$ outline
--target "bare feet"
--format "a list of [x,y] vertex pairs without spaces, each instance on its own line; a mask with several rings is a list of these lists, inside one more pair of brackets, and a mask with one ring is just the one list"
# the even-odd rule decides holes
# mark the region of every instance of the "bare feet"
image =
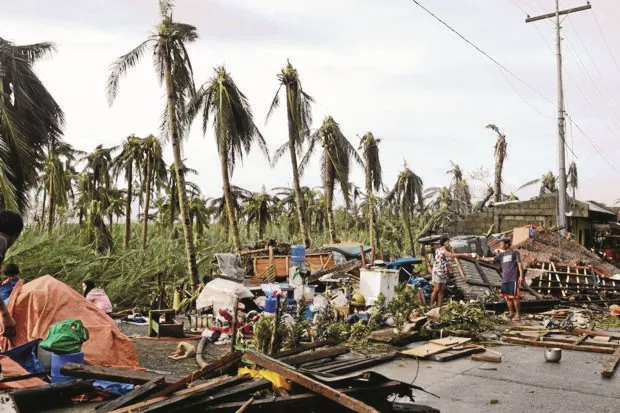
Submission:
[[508,318],[512,320],[513,319],[514,315],[513,313],[509,313]]
[[518,314],[514,317],[513,321],[521,321],[520,315]]

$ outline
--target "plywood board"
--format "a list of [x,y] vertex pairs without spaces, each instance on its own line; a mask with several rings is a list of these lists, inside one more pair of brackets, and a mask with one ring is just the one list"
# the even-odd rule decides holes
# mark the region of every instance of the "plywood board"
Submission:
[[449,336],[451,337],[446,337],[441,339],[437,339],[431,340],[428,342],[435,344],[444,345],[442,346],[460,345],[468,342],[471,341],[471,338],[459,337],[455,337]]
[[469,347],[461,348],[458,350],[452,348],[438,354],[427,357],[428,360],[443,362],[449,361],[483,352],[486,350],[480,347]]
[[423,345],[412,348],[407,350],[401,351],[402,355],[422,358],[434,355],[448,350],[457,344],[450,346],[445,346],[437,344],[432,343],[428,343]]

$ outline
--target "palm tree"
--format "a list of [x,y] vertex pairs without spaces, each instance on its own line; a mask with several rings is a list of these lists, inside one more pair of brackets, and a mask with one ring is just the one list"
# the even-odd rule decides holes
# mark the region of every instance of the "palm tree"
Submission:
[[47,229],[51,232],[54,222],[55,213],[58,207],[67,207],[70,193],[72,197],[73,191],[72,184],[76,174],[73,164],[77,155],[82,153],[76,150],[69,144],[57,141],[51,141],[45,158],[42,178],[45,190],[44,198],[49,195],[49,203]]
[[463,177],[463,173],[459,165],[451,161],[451,170],[447,170],[447,174],[452,176],[449,188],[452,200],[455,202],[454,211],[457,215],[463,216],[469,213],[472,207],[471,195],[468,183]]
[[555,175],[550,171],[549,171],[540,178],[532,180],[524,184],[517,189],[517,191],[536,184],[540,184],[539,194],[540,196],[544,195],[548,193],[554,193],[558,192],[557,179]]
[[351,157],[361,165],[363,165],[363,161],[354,148],[341,131],[339,126],[331,116],[325,118],[321,127],[315,133],[310,136],[308,149],[300,164],[299,171],[301,175],[307,166],[317,144],[321,145],[323,149],[322,160],[322,174],[326,205],[326,213],[331,242],[335,243],[339,242],[336,233],[333,212],[333,199],[335,183],[339,184],[347,206],[349,206],[351,191],[349,180],[350,164]]
[[34,64],[39,60],[52,54],[55,50],[54,45],[48,42],[19,46],[0,37],[0,207],[23,210],[28,205],[28,192],[38,184],[39,177],[38,173],[44,168],[45,150],[51,142],[60,142],[64,120],[64,115],[60,107],[45,87],[33,69]]
[[207,206],[205,199],[200,196],[200,194],[195,194],[190,197],[189,202],[190,219],[193,227],[195,226],[196,230],[196,238],[200,237],[204,234],[204,229],[208,227],[209,222],[210,218],[210,212]]
[[148,232],[148,224],[150,207],[150,203],[152,191],[152,184],[161,187],[166,178],[167,172],[165,163],[163,159],[163,153],[160,139],[152,135],[148,135],[141,143],[141,147],[143,154],[144,173],[143,177],[145,196],[144,219],[142,237],[142,249],[146,248]]
[[246,96],[240,91],[231,77],[224,67],[220,66],[214,69],[214,76],[200,88],[190,105],[189,118],[193,119],[200,111],[202,115],[202,129],[205,134],[210,118],[214,127],[216,142],[220,159],[224,196],[229,224],[232,231],[234,248],[238,254],[241,248],[237,221],[232,208],[230,176],[234,170],[237,158],[242,159],[244,154],[248,154],[253,143],[257,142],[265,154],[269,158],[265,141],[254,123],[252,113]]
[[[120,57],[112,66],[107,85],[108,94],[110,105],[118,93],[120,79],[128,70],[136,65],[148,48],[152,48],[152,54],[154,58],[154,67],[159,79],[166,86],[166,110],[162,130],[167,131],[171,141],[175,165],[182,165],[181,151],[182,137],[186,130],[187,122],[185,118],[187,101],[192,97],[195,91],[192,66],[186,48],[186,44],[193,42],[198,38],[197,30],[194,26],[174,21],[172,15],[172,3],[168,0],[160,0],[161,23],[156,26],[155,31],[143,42],[130,52]],[[184,169],[176,167],[175,171],[177,176],[177,183],[180,211],[183,223],[185,246],[187,256],[188,272],[191,283],[195,286],[199,284],[198,271],[196,261],[196,253],[189,216],[187,195],[185,189]]]
[[275,199],[267,193],[264,186],[262,192],[253,194],[247,201],[244,209],[244,213],[247,218],[247,228],[249,229],[254,222],[258,229],[258,236],[260,240],[264,239],[265,230],[268,224],[272,223],[272,213],[275,203]]
[[493,124],[489,124],[485,127],[493,131],[497,134],[497,140],[495,146],[495,171],[494,194],[494,198],[495,202],[501,202],[502,196],[502,188],[501,190],[502,180],[503,165],[507,155],[507,143],[505,134],[503,134],[497,126]]
[[371,132],[367,132],[361,139],[359,149],[363,152],[365,171],[365,179],[367,198],[367,204],[368,223],[370,243],[372,248],[376,249],[377,245],[377,237],[375,231],[375,215],[374,192],[379,190],[382,185],[382,172],[378,145],[381,140],[375,138]]
[[409,239],[411,253],[415,255],[415,246],[411,223],[411,219],[417,204],[422,210],[423,204],[423,180],[405,165],[405,168],[399,175],[396,183],[394,187],[388,194],[386,198],[389,202],[392,202],[401,213],[403,222]]
[[279,148],[274,155],[274,164],[283,155],[288,147],[291,160],[293,175],[293,188],[295,192],[295,198],[297,206],[297,214],[299,222],[299,228],[302,240],[308,249],[310,246],[310,240],[305,221],[304,216],[305,207],[300,184],[300,173],[298,167],[297,156],[310,132],[310,127],[312,123],[312,118],[311,105],[314,99],[304,91],[296,69],[287,60],[287,65],[282,70],[278,77],[280,85],[271,104],[267,117],[267,120],[275,109],[279,106],[280,100],[279,93],[283,86],[285,88],[289,138],[287,143]]
[[567,174],[568,187],[571,188],[572,192],[573,203],[577,202],[576,201],[576,191],[578,188],[578,173],[577,166],[575,161],[571,161]]
[[134,172],[140,169],[143,158],[142,144],[143,140],[132,134],[126,138],[122,145],[122,152],[114,159],[114,168],[116,177],[122,170],[127,183],[125,215],[124,248],[128,250],[131,234],[131,206],[133,198],[133,188]]
[[[86,162],[86,167],[92,172],[93,186],[95,193],[102,187],[107,189],[111,187],[111,174],[113,163],[113,152],[117,149],[116,147],[110,148],[103,148],[103,145],[98,145],[92,152],[84,156],[81,160]],[[96,193],[93,197],[97,197]]]
[[[230,229],[230,221],[228,218],[228,212],[225,194],[221,197],[210,200],[210,207],[212,207],[214,211],[214,217],[218,219],[224,231],[224,237],[228,242]],[[233,213],[233,217],[237,217],[241,215],[242,211],[241,205],[247,201],[252,196],[252,192],[234,185],[231,185],[230,198],[230,202]]]
[[[179,210],[178,193],[178,187],[176,177],[176,167],[173,163],[169,168],[168,177],[169,175],[167,189],[169,192],[170,203],[169,218],[169,227],[172,229],[177,218],[178,217],[177,212]],[[183,170],[183,174],[186,178],[188,174],[196,175],[198,174],[197,170],[189,168],[182,162],[181,166]],[[194,184],[186,180],[186,192],[192,192]]]

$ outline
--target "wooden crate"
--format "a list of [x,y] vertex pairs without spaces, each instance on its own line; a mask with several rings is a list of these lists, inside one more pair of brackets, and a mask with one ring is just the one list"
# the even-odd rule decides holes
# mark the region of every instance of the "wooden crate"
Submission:
[[[306,254],[306,264],[313,272],[334,267],[335,263],[331,252],[324,253]],[[275,276],[288,278],[289,270],[291,267],[291,256],[274,256],[273,260]],[[268,273],[270,262],[270,256],[258,256],[253,259],[254,277],[264,278]]]

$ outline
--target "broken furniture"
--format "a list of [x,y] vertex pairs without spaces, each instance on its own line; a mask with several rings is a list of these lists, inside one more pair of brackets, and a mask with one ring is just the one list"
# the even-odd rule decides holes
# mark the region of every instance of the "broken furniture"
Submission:
[[[184,337],[183,328],[183,324],[176,322],[175,318],[176,314],[175,310],[169,309],[164,310],[149,310],[149,337],[173,337],[180,338]],[[162,315],[164,319],[163,323],[161,319]]]

